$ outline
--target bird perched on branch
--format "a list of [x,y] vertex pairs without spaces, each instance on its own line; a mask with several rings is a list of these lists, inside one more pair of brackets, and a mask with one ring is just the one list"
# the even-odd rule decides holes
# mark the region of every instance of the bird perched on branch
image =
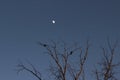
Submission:
[[47,44],[44,44],[40,42],[38,42],[38,44],[44,47],[47,47]]
[[70,55],[74,54],[73,53],[73,51],[70,51]]
[[45,47],[48,45],[44,44],[42,45]]

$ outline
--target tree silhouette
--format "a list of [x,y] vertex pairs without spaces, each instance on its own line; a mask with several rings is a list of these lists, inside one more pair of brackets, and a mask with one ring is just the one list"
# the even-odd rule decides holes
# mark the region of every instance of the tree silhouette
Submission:
[[[73,46],[67,47],[67,46],[64,42],[61,44],[57,43],[53,41],[51,42],[52,44],[43,43],[39,42],[38,44],[43,47],[47,50],[47,53],[51,58],[53,62],[53,64],[50,64],[49,69],[50,72],[55,80],[68,80],[72,79],[74,80],[78,80],[83,78],[84,66],[88,55],[89,45],[90,47],[88,40],[85,48],[81,47],[78,46],[74,44]],[[32,69],[30,69],[26,66],[22,64],[19,64],[17,65],[18,69],[18,74],[19,72],[24,70],[29,72],[39,80],[43,80],[42,79],[40,75],[40,71],[39,73],[33,65],[31,65],[32,67]],[[72,59],[74,56],[75,58],[77,54],[78,56],[77,63],[76,65]],[[59,50],[60,48],[60,46],[62,46],[61,50]],[[78,66],[76,67],[73,66]]]
[[[65,42],[59,43],[52,41],[50,43],[46,43],[38,42],[38,44],[46,50],[48,55],[50,56],[52,62],[48,68],[49,68],[49,72],[51,73],[51,76],[53,80],[86,80],[84,67],[87,59],[88,57],[89,49],[90,45],[88,39],[85,46],[79,46],[76,44],[75,44],[71,46],[66,44]],[[103,53],[102,62],[101,60],[98,64],[99,68],[95,69],[94,72],[94,73],[96,77],[95,79],[98,80],[118,80],[115,75],[117,71],[116,70],[117,66],[118,68],[120,64],[119,62],[117,63],[114,62],[116,51],[116,50],[118,46],[118,41],[114,42],[116,43],[112,45],[108,38],[107,42],[108,48],[106,48],[102,47],[102,55]],[[29,66],[25,66],[25,65],[20,63],[20,64],[17,65],[18,71],[17,69],[18,73],[24,70],[30,73],[39,80],[43,80],[43,79],[40,72],[31,64],[30,63],[31,69]]]
[[108,46],[108,49],[107,49],[103,47],[102,48],[103,54],[102,61],[97,64],[100,66],[100,70],[98,72],[98,69],[95,70],[96,80],[118,80],[115,76],[116,72],[117,74],[116,68],[120,66],[120,62],[115,63],[113,62],[115,58],[116,50],[116,49],[118,46],[118,41],[115,42],[114,45],[111,44],[108,38],[107,42]]

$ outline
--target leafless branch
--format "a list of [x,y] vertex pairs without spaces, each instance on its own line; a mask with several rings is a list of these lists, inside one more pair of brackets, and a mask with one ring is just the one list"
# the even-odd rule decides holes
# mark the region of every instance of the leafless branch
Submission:
[[40,72],[37,70],[36,69],[32,64],[30,64],[32,68],[33,69],[30,69],[23,64],[21,63],[22,64],[18,64],[17,67],[18,68],[17,73],[19,73],[24,70],[30,73],[34,76],[39,80],[42,80]]
[[105,48],[102,48],[103,54],[103,58],[102,62],[99,63],[101,67],[101,69],[98,74],[98,70],[95,71],[96,76],[96,80],[99,80],[100,77],[102,80],[116,80],[115,75],[116,71],[114,71],[115,67],[116,67],[120,66],[120,63],[114,64],[113,62],[116,52],[115,53],[118,43],[118,41],[116,41],[114,45],[111,45],[110,41],[107,39],[109,51],[108,53]]
[[[87,45],[84,52],[84,53],[85,54],[80,57],[81,58],[79,64],[80,64],[79,66],[79,70],[75,71],[75,67],[72,67],[73,64],[70,63],[69,59],[72,60],[70,59],[74,54],[75,56],[74,52],[75,53],[78,51],[79,54],[81,55],[83,51],[81,47],[75,47],[71,49],[69,47],[68,48],[64,42],[63,45],[64,43],[63,48],[63,52],[58,50],[59,46],[58,48],[58,44],[56,44],[53,40],[52,42],[52,46],[48,45],[49,44],[44,44],[40,42],[39,44],[45,48],[48,52],[48,53],[52,59],[55,63],[55,65],[50,67],[51,72],[54,76],[58,78],[58,77],[59,76],[59,78],[62,78],[59,80],[67,80],[66,74],[68,74],[72,75],[73,79],[75,80],[79,80],[80,76],[82,77],[83,69],[83,67],[87,58],[89,46],[89,44],[87,40]],[[55,75],[57,74],[56,73],[56,72],[60,74],[59,75]],[[57,67],[54,67],[55,66]]]

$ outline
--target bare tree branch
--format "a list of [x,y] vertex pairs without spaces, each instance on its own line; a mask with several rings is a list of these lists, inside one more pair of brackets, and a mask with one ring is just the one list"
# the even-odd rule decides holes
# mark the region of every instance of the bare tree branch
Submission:
[[101,66],[101,69],[98,73],[98,70],[95,71],[96,79],[96,80],[100,80],[100,78],[103,80],[116,80],[115,75],[116,71],[113,71],[116,69],[114,68],[120,66],[120,63],[114,64],[113,62],[116,52],[115,53],[118,43],[118,41],[116,41],[114,45],[111,45],[110,41],[108,40],[110,39],[107,39],[109,51],[109,54],[104,47],[103,49],[102,47],[103,55],[103,59],[101,63],[98,64]]
[[[67,80],[67,74],[73,75],[72,76],[74,80],[79,80],[81,75],[82,78],[83,69],[85,62],[87,58],[89,46],[89,44],[87,40],[87,45],[83,54],[84,55],[81,55],[82,53],[83,51],[81,47],[76,47],[72,48],[72,51],[69,47],[68,48],[64,42],[63,45],[63,52],[59,50],[58,51],[59,45],[53,41],[52,42],[52,46],[48,45],[49,44],[44,44],[40,42],[38,43],[45,48],[48,52],[48,53],[52,59],[55,63],[55,65],[53,65],[57,67],[55,67],[51,66],[50,68],[51,72],[54,76],[55,77],[59,77],[59,80]],[[81,56],[80,57],[79,66],[79,70],[75,71],[75,67],[72,67],[73,63],[72,65],[71,62],[68,60],[70,59],[71,60],[70,58],[76,54],[73,53],[75,53],[78,52]],[[56,75],[56,71],[58,74],[59,75]]]
[[32,69],[27,68],[24,64],[18,64],[17,66],[18,68],[17,73],[19,73],[24,70],[30,73],[34,76],[39,80],[42,80],[40,72],[37,70],[36,69],[32,64],[30,64],[32,68]]

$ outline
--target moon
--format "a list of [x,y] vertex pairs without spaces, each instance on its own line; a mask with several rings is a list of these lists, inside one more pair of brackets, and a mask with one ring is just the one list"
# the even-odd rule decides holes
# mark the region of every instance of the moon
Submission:
[[52,23],[55,24],[57,22],[54,20],[52,20]]

